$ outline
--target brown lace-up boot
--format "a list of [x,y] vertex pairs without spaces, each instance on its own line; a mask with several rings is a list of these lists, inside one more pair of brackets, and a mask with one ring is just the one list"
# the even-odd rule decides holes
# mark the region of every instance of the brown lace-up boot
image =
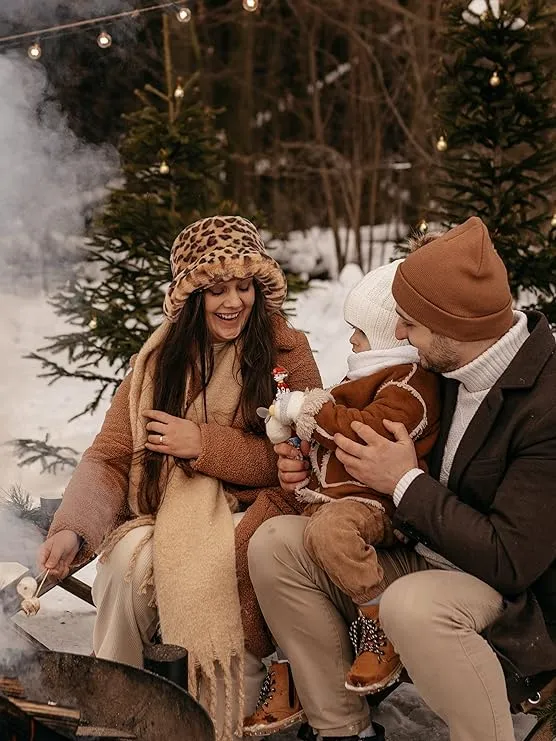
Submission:
[[266,736],[280,731],[306,719],[296,692],[289,663],[285,661],[271,663],[261,688],[256,711],[244,721],[243,736]]
[[345,688],[362,695],[376,693],[395,683],[398,679],[403,668],[399,657],[395,652],[394,648],[382,629],[378,618],[379,610],[378,604],[363,606],[359,608],[359,615],[350,627],[349,634],[353,645],[356,658],[346,677]]

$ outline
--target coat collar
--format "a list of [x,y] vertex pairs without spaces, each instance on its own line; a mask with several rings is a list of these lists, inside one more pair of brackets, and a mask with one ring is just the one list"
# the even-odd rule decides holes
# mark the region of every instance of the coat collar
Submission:
[[283,314],[279,312],[277,312],[271,315],[271,320],[274,332],[276,347],[277,351],[290,351],[294,349],[298,346],[300,338],[299,332],[291,327]]
[[506,370],[492,389],[499,388],[503,390],[532,388],[536,382],[539,375],[548,361],[556,351],[556,344],[546,317],[538,311],[527,311],[527,316],[530,335]]
[[[504,403],[504,393],[533,387],[546,364],[556,351],[556,345],[547,320],[540,312],[527,312],[528,324],[530,335],[506,370],[486,395],[470,423],[459,445],[451,468],[448,486],[452,491],[456,491],[462,476],[470,462],[477,454],[485,442]],[[431,463],[431,468],[438,477],[445,445],[450,427],[457,400],[457,384],[451,383],[446,392],[446,399],[448,403],[444,409],[438,446],[440,450]]]

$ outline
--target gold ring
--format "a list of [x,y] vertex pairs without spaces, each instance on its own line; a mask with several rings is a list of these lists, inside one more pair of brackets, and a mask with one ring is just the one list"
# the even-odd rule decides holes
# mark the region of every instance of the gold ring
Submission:
[[159,440],[159,444],[161,445],[163,444],[163,440],[164,436],[162,435],[160,435]]

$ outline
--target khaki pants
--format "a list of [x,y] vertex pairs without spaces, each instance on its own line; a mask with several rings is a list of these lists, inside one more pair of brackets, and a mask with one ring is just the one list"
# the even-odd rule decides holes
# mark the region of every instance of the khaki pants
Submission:
[[[493,651],[479,634],[503,609],[503,598],[494,590],[474,577],[460,572],[432,570],[418,554],[401,548],[379,552],[385,587],[390,584],[381,601],[380,615],[384,629],[393,642],[418,690],[426,702],[449,725],[451,741],[515,741],[502,669]],[[299,696],[311,724],[325,736],[356,734],[369,724],[369,711],[366,700],[344,688],[345,674],[354,659],[347,629],[356,612],[356,607],[312,560],[304,549],[303,540],[306,518],[282,515],[265,522],[252,537],[249,549],[250,574],[265,618],[276,640],[290,661]]]
[[[132,557],[137,547],[148,532],[150,525],[133,529],[120,540],[104,563],[99,563],[92,591],[97,613],[93,636],[93,648],[97,657],[116,661],[138,667],[143,667],[142,647],[151,641],[157,627],[158,617],[156,609],[149,606],[152,595],[152,587],[144,594],[140,594],[139,589],[150,568],[152,560],[152,538],[144,545],[136,560],[130,579],[126,579]],[[245,715],[251,714],[255,709],[261,684],[265,674],[264,665],[247,652],[245,658]],[[224,694],[223,685],[218,689],[217,714],[217,725],[221,726],[223,718],[218,711],[223,708]],[[236,525],[242,515],[233,515]],[[201,703],[205,704],[201,687]]]

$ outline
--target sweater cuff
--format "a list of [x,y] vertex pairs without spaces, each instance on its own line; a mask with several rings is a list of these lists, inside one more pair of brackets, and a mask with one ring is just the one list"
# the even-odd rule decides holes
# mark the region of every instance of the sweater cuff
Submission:
[[413,468],[404,474],[397,484],[393,494],[393,500],[396,507],[398,507],[405,493],[413,481],[420,475],[424,473],[424,471],[418,468]]

